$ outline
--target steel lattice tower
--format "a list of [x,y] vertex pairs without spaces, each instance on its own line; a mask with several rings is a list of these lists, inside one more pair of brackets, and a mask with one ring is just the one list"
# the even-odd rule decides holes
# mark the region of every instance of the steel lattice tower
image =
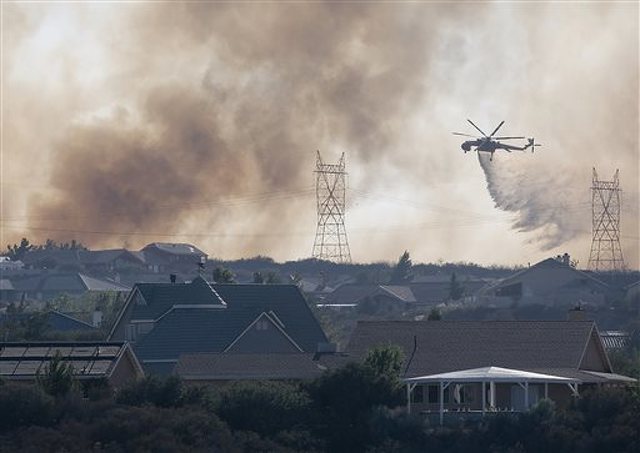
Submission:
[[604,181],[598,180],[598,176],[595,168],[593,168],[592,195],[592,241],[588,265],[589,269],[597,271],[620,271],[625,269],[619,236],[621,204],[619,182],[619,170],[616,170],[612,181]]
[[317,218],[317,229],[313,248],[312,257],[341,263],[351,263],[351,258],[344,221],[345,211],[346,174],[345,169],[345,157],[343,152],[337,164],[324,164],[318,150],[317,154],[315,175],[316,179]]

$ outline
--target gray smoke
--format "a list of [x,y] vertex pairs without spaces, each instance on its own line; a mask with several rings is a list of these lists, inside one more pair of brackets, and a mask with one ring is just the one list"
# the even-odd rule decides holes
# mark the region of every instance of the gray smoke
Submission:
[[[628,201],[637,200],[638,162],[638,4],[630,4],[430,3],[368,4],[329,2],[303,3],[159,3],[50,5],[9,3],[4,10],[6,76],[2,215],[4,242],[16,241],[26,233],[32,240],[76,238],[92,246],[142,246],[150,240],[192,241],[215,254],[221,249],[227,257],[264,253],[289,258],[306,255],[311,246],[315,216],[311,176],[316,148],[330,161],[345,150],[350,173],[357,175],[357,190],[377,192],[383,186],[392,195],[447,208],[428,213],[412,211],[400,219],[412,223],[469,226],[469,215],[482,201],[474,166],[460,154],[458,140],[449,134],[471,117],[485,128],[507,119],[503,133],[533,135],[545,145],[533,155],[500,155],[490,164],[481,161],[495,206],[513,215],[513,227],[544,248],[555,247],[588,230],[588,189],[591,166],[601,167],[605,176],[619,166]],[[352,235],[353,254],[364,260],[396,258],[398,242],[423,259],[448,258],[451,248],[457,248],[455,259],[485,260],[490,244],[483,250],[465,229],[434,228],[426,241],[424,231],[388,235],[371,247],[367,231]],[[359,220],[370,228],[398,212],[366,213]],[[627,214],[627,232],[639,228],[637,211]],[[486,210],[478,218],[483,222],[495,213]],[[7,189],[7,175],[20,184]]]

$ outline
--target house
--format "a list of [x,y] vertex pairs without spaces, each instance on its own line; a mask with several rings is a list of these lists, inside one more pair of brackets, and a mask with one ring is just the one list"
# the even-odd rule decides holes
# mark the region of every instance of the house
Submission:
[[64,363],[69,364],[73,367],[73,376],[80,381],[93,381],[106,379],[112,388],[116,389],[133,380],[143,377],[144,373],[131,347],[125,342],[5,342],[0,344],[0,378],[9,381],[21,381],[34,382],[39,373],[44,373],[52,358],[59,355]]
[[47,322],[43,329],[44,333],[75,332],[93,332],[97,331],[96,327],[72,316],[55,310],[50,310],[44,313],[36,312],[8,313],[0,313],[0,329],[7,337],[11,337],[13,331],[25,326],[36,317],[40,317],[42,323]]
[[404,352],[403,378],[407,384],[407,391],[414,409],[427,413],[469,411],[523,410],[542,398],[549,397],[561,405],[566,404],[581,386],[625,384],[636,380],[614,373],[595,322],[589,321],[386,321],[382,322],[359,322],[346,351],[355,357],[363,357],[371,348],[390,344],[399,346]]
[[15,270],[19,270],[23,268],[24,268],[24,263],[20,260],[12,261],[9,257],[5,256],[0,256],[0,271]]
[[160,374],[170,374],[181,355],[197,353],[238,353],[247,354],[270,353],[315,353],[319,345],[328,343],[327,338],[307,304],[298,287],[294,285],[221,284],[210,284],[200,277],[188,283],[142,283],[135,285],[109,335],[109,341],[131,341],[145,369]]
[[79,260],[85,270],[93,274],[106,274],[125,269],[140,271],[147,269],[144,258],[141,254],[137,254],[124,249],[113,249],[109,250],[83,250],[78,253]]
[[18,295],[13,285],[9,279],[4,278],[0,278],[0,304],[7,304],[19,300]]
[[161,243],[157,242],[146,245],[141,251],[148,269],[154,272],[165,272],[169,270],[184,269],[196,269],[198,263],[204,263],[207,259],[207,254],[190,244],[182,243]]
[[330,307],[334,308],[357,307],[364,312],[368,313],[393,312],[401,312],[416,304],[416,299],[410,287],[406,285],[368,285],[346,284],[339,287],[325,297],[318,305],[320,307]]
[[70,272],[81,272],[83,269],[79,256],[81,249],[70,249],[51,248],[47,249],[40,249],[27,251],[22,258],[25,267],[29,269],[42,269],[55,270]]
[[229,382],[247,380],[256,380],[260,381],[269,380],[287,381],[292,380],[312,380],[320,376],[327,368],[318,354],[310,353],[292,352],[294,353],[265,353],[261,354],[243,353],[214,353],[184,354],[179,357],[174,373],[188,383],[207,384],[224,384]]
[[14,289],[14,300],[28,299],[35,300],[49,300],[61,294],[66,294],[72,296],[81,296],[87,292],[100,291],[127,292],[130,288],[114,281],[92,277],[79,273],[66,273],[58,272],[52,273],[46,272],[33,275],[28,275],[12,278],[11,282]]
[[503,279],[483,289],[480,293],[485,299],[498,298],[503,298],[524,303],[537,303],[549,305],[573,305],[586,303],[597,304],[604,303],[607,295],[611,293],[611,289],[608,285],[589,274],[579,270],[568,264],[568,258],[564,260],[549,258]]

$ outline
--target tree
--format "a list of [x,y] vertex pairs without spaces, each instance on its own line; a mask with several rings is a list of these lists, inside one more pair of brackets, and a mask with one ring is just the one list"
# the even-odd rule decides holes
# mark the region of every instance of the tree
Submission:
[[234,275],[230,270],[225,268],[221,266],[219,266],[214,269],[213,274],[213,279],[215,283],[226,284],[235,283]]
[[7,256],[8,255],[12,261],[16,261],[21,259],[25,254],[34,248],[27,238],[22,238],[19,245],[15,244],[13,246],[9,245],[7,246],[8,250]]
[[450,299],[455,301],[460,299],[464,293],[464,285],[460,284],[458,280],[455,272],[453,272],[451,276],[449,290],[449,295]]
[[271,271],[267,273],[265,281],[266,284],[280,284],[283,282],[282,281],[280,277],[276,272]]
[[258,284],[264,284],[264,277],[261,272],[257,271],[253,273],[253,283]]
[[66,395],[74,386],[73,369],[72,365],[64,361],[58,350],[56,353],[45,367],[43,372],[38,371],[37,378],[37,382],[44,392],[54,397]]
[[400,257],[397,264],[393,270],[391,278],[391,283],[399,284],[409,282],[412,277],[412,262],[410,258],[409,252],[405,250],[405,251]]
[[[402,402],[402,388],[396,385],[397,378],[393,380],[387,375],[378,373],[374,367],[366,364],[350,363],[343,367],[327,372],[309,384],[307,388],[316,409],[318,435],[326,439],[328,443],[327,451],[345,452],[364,451],[374,437],[369,423],[373,410],[380,406],[395,407]],[[378,369],[392,369],[394,366],[382,366]]]
[[399,378],[404,357],[404,353],[398,346],[392,345],[381,346],[371,349],[367,354],[364,361],[365,365],[370,367],[375,372],[377,376],[386,377],[399,384]]

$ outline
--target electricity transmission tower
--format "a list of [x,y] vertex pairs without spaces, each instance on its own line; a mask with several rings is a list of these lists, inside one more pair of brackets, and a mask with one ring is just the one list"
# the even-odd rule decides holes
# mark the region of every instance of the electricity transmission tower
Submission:
[[346,178],[344,152],[337,164],[324,164],[318,150],[317,154],[315,175],[316,179],[317,218],[317,229],[313,248],[312,257],[341,263],[351,263],[351,258],[344,221],[345,207]]
[[592,195],[592,241],[588,265],[589,269],[597,271],[619,271],[624,270],[624,262],[620,242],[620,218],[621,206],[619,182],[619,170],[616,170],[612,181],[603,181],[599,179],[595,168],[593,168]]

